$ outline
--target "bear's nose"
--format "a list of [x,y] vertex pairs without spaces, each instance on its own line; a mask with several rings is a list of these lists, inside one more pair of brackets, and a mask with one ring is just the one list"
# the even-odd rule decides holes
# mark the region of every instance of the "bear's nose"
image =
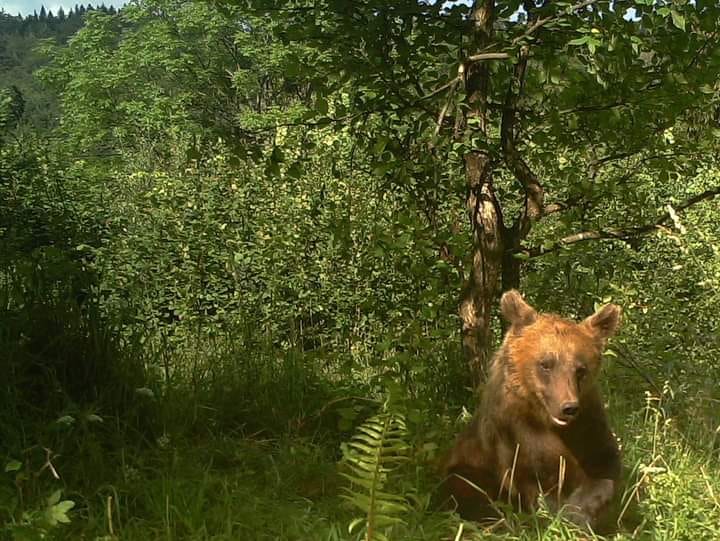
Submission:
[[565,417],[572,418],[576,416],[579,410],[579,405],[577,401],[567,402],[562,405],[562,413]]

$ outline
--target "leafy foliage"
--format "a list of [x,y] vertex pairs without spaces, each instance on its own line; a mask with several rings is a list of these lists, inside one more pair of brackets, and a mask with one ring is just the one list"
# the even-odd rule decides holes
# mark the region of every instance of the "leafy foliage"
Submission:
[[[434,508],[435,465],[474,399],[458,334],[457,302],[479,258],[467,209],[467,157],[482,152],[491,157],[494,192],[508,236],[528,205],[508,144],[509,140],[545,193],[544,211],[519,242],[505,245],[504,257],[519,264],[522,291],[540,308],[582,317],[610,299],[624,306],[624,326],[605,359],[608,403],[629,467],[615,539],[682,539],[701,531],[710,539],[717,534],[717,417],[718,325],[720,228],[713,199],[718,193],[718,6],[711,2],[525,2],[495,2],[492,37],[478,50],[468,3],[294,1],[257,0],[215,3],[141,0],[119,10],[76,8],[67,16],[0,17],[0,362],[7,384],[0,388],[0,451],[8,468],[0,484],[0,534],[65,538],[326,539],[577,539],[577,531],[546,510],[530,517],[509,513],[493,528],[466,523]],[[483,130],[471,93],[471,74],[482,68],[488,76]],[[388,393],[404,404],[372,414]],[[524,79],[516,76],[523,49],[528,53]]]
[[[69,524],[71,520],[68,514],[75,506],[75,501],[67,499],[62,500],[62,489],[57,489],[48,496],[42,497],[36,507],[25,508],[24,498],[30,495],[34,478],[46,468],[53,468],[48,456],[45,466],[38,472],[29,471],[20,461],[11,460],[6,463],[4,469],[4,478],[0,484],[0,493],[2,497],[0,509],[0,515],[3,519],[3,523],[0,527],[0,534],[7,534],[11,539],[24,540],[43,539],[56,530],[60,525]],[[7,483],[6,478],[13,476],[12,483]],[[15,490],[9,489],[13,484]]]
[[354,520],[348,528],[351,534],[359,524],[364,526],[364,537],[367,541],[388,539],[387,533],[392,526],[403,522],[402,515],[407,512],[408,507],[404,497],[388,492],[391,477],[394,471],[408,460],[407,428],[403,416],[389,411],[385,411],[372,417],[359,426],[350,441],[343,446],[343,462],[348,468],[348,473],[342,473],[351,483],[343,497],[364,514],[363,518]]

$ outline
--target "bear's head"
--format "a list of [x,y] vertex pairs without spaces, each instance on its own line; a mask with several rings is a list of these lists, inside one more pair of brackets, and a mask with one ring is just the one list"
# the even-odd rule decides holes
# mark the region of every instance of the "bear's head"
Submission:
[[541,314],[531,307],[516,290],[505,292],[501,300],[501,312],[510,326],[505,337],[504,348],[512,379],[512,386],[530,401],[537,404],[540,416],[557,427],[564,427],[572,423],[581,413],[583,406],[583,399],[593,387],[600,369],[602,355],[607,339],[615,333],[620,321],[621,310],[617,305],[610,304],[598,309],[595,313],[579,323],[565,319],[553,314]]

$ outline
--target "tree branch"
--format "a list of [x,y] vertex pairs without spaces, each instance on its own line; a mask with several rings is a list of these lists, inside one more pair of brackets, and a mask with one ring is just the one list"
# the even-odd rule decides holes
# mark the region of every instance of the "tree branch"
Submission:
[[525,162],[515,146],[514,132],[517,104],[523,88],[529,52],[528,47],[523,45],[520,50],[517,64],[505,98],[501,122],[501,145],[504,161],[517,180],[525,190],[525,207],[518,220],[518,230],[520,238],[524,238],[529,231],[531,224],[541,216],[543,208],[544,191],[538,178]]
[[490,60],[499,60],[510,59],[511,55],[506,52],[489,52],[485,53],[481,53],[470,56],[466,58],[465,63],[470,63],[483,61]]
[[453,88],[459,82],[463,80],[463,75],[464,69],[458,69],[458,75],[451,80],[432,91],[427,94],[421,96],[415,101],[422,101],[427,100],[443,92],[448,89]]
[[434,134],[436,137],[440,132],[448,109],[451,104],[455,91],[456,87],[460,80],[459,77],[454,80],[453,86],[452,84],[447,99],[438,117],[437,124]]
[[[626,240],[642,236],[662,228],[665,223],[672,219],[670,212],[664,212],[654,222],[631,228],[609,228],[576,233],[565,237],[548,246],[538,246],[519,251],[527,256],[532,258],[541,256],[558,250],[568,245],[589,240],[611,239],[620,240]],[[717,197],[720,193],[720,185],[691,197],[673,207],[675,212],[681,212],[703,201]]]
[[566,14],[573,13],[589,6],[597,2],[599,0],[584,0],[579,2],[562,13],[558,13],[542,18],[538,19],[532,24],[528,28],[523,34],[513,39],[512,46],[516,46],[525,39],[529,37],[541,28],[554,20],[559,18],[562,14]]
[[[557,212],[566,208],[556,205],[544,210],[544,190],[538,178],[523,159],[515,146],[514,133],[518,102],[522,91],[527,67],[529,52],[527,45],[522,45],[519,50],[518,61],[515,67],[514,74],[507,92],[503,108],[501,124],[501,145],[505,162],[515,177],[525,190],[525,208],[518,220],[517,226],[520,239],[524,238],[529,231],[532,223],[538,219],[545,213]],[[511,46],[515,46],[561,15],[557,13],[546,17],[536,19],[523,34],[513,39]],[[598,0],[583,0],[567,10],[565,13],[573,13],[591,5]]]
[[580,204],[584,202],[583,198],[579,196],[574,196],[576,197],[571,197],[564,201],[560,201],[544,205],[542,212],[542,216],[546,216],[552,214],[562,212],[571,208],[577,207]]
[[[541,28],[556,19],[558,19],[564,14],[573,13],[589,6],[597,2],[599,0],[584,0],[562,12],[554,14],[534,21],[523,34],[514,38],[511,43],[509,49],[514,48]],[[511,58],[511,54],[507,52],[484,52],[467,57],[464,63],[467,64],[480,61],[493,60],[503,60]]]
[[[244,130],[244,133],[254,135],[263,133],[284,127],[304,127],[311,128],[328,126],[332,124],[337,124],[355,120],[364,116],[385,111],[388,107],[384,102],[378,105],[356,113],[349,114],[339,117],[324,117],[318,120],[314,120],[279,123],[275,123],[250,130]],[[449,89],[453,89],[462,80],[462,69],[461,73],[456,77],[432,91],[424,95],[419,96],[412,101],[407,102],[397,110],[402,111],[411,109]]]

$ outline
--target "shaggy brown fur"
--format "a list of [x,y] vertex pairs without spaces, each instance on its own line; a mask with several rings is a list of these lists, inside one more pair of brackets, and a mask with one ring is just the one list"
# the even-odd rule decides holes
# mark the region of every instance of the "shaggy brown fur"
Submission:
[[509,291],[502,296],[501,310],[510,327],[492,363],[482,402],[469,426],[459,437],[445,464],[446,488],[463,517],[476,520],[494,516],[492,500],[508,501],[521,510],[533,509],[541,492],[554,509],[560,510],[579,525],[594,525],[612,498],[621,472],[620,455],[616,440],[610,429],[596,382],[606,341],[616,331],[620,317],[620,308],[614,305],[605,306],[579,324],[551,314],[539,314],[525,302],[517,291]]

